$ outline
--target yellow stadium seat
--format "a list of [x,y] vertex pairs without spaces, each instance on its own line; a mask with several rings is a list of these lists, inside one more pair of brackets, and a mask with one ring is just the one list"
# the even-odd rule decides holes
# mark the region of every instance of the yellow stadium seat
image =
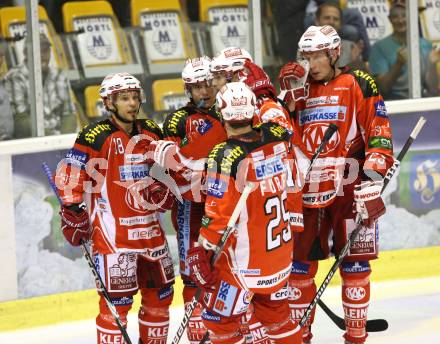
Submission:
[[250,50],[250,44],[248,22],[248,0],[199,0],[199,14],[202,22],[209,22],[214,24],[210,29],[210,35],[212,44],[213,54],[215,54],[224,48],[230,46],[235,46]]
[[248,5],[248,0],[199,0],[199,12],[200,20],[205,22],[210,20],[209,15],[209,11],[214,8],[219,7],[247,7]]
[[131,56],[127,47],[127,43],[125,39],[125,35],[121,34],[120,26],[111,6],[107,1],[74,1],[64,3],[62,9],[64,30],[67,32],[77,32],[78,47],[82,63],[84,67],[116,65],[131,63]]
[[439,14],[438,1],[435,6],[433,1],[429,7],[426,1],[420,1],[425,8],[424,10],[419,12],[419,18],[422,30],[423,36],[426,39],[432,42],[439,42],[440,40]]
[[391,34],[392,32],[392,27],[389,21],[388,16],[390,8],[390,0],[382,2],[381,1],[379,5],[376,0],[363,0],[362,2],[356,1],[358,2],[344,0],[340,0],[340,4],[342,8],[356,8],[359,10],[363,17],[370,43],[373,44],[377,41]]
[[152,88],[154,107],[154,111],[168,110],[172,110],[177,109],[185,105],[189,100],[185,94],[184,89],[183,83],[181,79],[177,78],[178,79],[169,79],[155,80],[153,83]]
[[107,116],[107,112],[101,99],[99,93],[100,85],[94,85],[90,86],[87,86],[84,91],[85,100],[86,108],[86,114],[89,119],[98,118],[105,116]]
[[[6,7],[0,8],[0,17],[1,35],[6,38],[20,37],[24,37],[26,30],[26,11],[24,6],[15,6],[13,7]],[[63,47],[59,38],[55,31],[44,7],[38,5],[38,14],[40,22],[40,31],[46,35],[52,44],[51,50],[52,57],[49,64],[63,69],[67,69],[67,62]],[[21,39],[11,44],[14,51],[17,57],[17,63],[21,63],[24,59],[23,50],[25,40]]]
[[[193,40],[186,17],[184,16],[178,0],[131,0],[131,11],[132,25],[143,28],[141,35],[146,54],[147,61],[149,68],[151,74],[170,73],[175,73],[180,71],[184,63],[187,58],[196,56],[195,46]],[[172,64],[177,64],[173,70],[168,67]],[[163,70],[164,66],[168,70]]]

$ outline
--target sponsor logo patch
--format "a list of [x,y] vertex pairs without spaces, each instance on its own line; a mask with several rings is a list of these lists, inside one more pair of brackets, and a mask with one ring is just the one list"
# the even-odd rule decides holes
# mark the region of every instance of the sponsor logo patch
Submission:
[[210,312],[206,310],[204,310],[201,315],[202,319],[209,321],[216,322],[220,322],[221,318],[221,317]]
[[295,274],[301,274],[303,275],[308,274],[310,266],[309,264],[294,261],[292,267],[291,272]]
[[299,112],[299,123],[301,126],[309,123],[327,121],[345,121],[347,107],[343,106],[323,106],[325,107],[320,107],[308,109],[305,109]]
[[145,164],[140,164],[138,165],[125,165],[119,166],[120,181],[135,180],[137,180],[148,177],[149,167]]
[[133,303],[133,297],[116,297],[118,298],[113,298],[111,299],[112,303],[116,306],[122,306],[129,305]]
[[70,149],[65,158],[65,162],[76,166],[82,169],[84,169],[89,157],[87,153],[78,150],[74,148],[73,148],[71,149]]
[[386,149],[388,150],[393,148],[391,139],[386,137],[380,136],[373,136],[369,138],[368,147],[371,148],[379,148]]
[[291,285],[290,290],[289,299],[294,301],[300,299],[302,295],[301,290],[299,288],[293,287]]
[[139,225],[145,225],[151,222],[156,220],[156,219],[155,215],[151,215],[147,216],[135,216],[131,217],[119,218],[120,225],[128,226]]
[[320,105],[337,104],[338,104],[339,100],[339,96],[337,95],[335,96],[323,96],[312,98],[308,98],[306,101],[306,107],[311,107]]
[[345,289],[345,293],[346,297],[352,300],[357,301],[363,299],[366,295],[366,290],[362,287],[349,287]]
[[201,223],[202,227],[206,227],[205,228],[209,226],[209,222],[210,223],[212,219],[206,216],[203,216],[202,221],[201,219]]
[[145,160],[143,154],[126,154],[124,158],[126,163],[137,163],[141,162]]
[[219,198],[223,198],[225,191],[226,193],[227,187],[227,182],[223,180],[216,178],[209,177],[208,180],[208,187],[207,194],[214,197]]
[[343,272],[348,273],[354,273],[370,271],[371,270],[368,262],[366,261],[362,261],[360,262],[346,262],[342,263],[342,268]]
[[273,300],[280,300],[287,299],[289,295],[289,290],[287,286],[286,286],[275,292],[271,294],[270,299]]
[[259,180],[269,178],[276,175],[280,174],[285,171],[284,170],[285,167],[282,161],[281,156],[274,156],[263,161],[255,163],[255,170],[256,178]]
[[374,105],[376,112],[376,116],[386,118],[388,117],[387,112],[384,101],[380,100],[380,101],[374,103]]
[[172,286],[168,286],[170,287],[164,288],[159,290],[158,295],[159,299],[161,300],[166,298],[173,294],[174,291]]
[[237,293],[237,288],[223,281],[222,280],[215,300],[213,310],[218,313],[225,316],[231,316],[234,303]]
[[157,237],[161,236],[161,231],[158,227],[152,228],[138,228],[128,229],[128,240],[136,240],[145,239],[143,240],[154,238],[152,237]]

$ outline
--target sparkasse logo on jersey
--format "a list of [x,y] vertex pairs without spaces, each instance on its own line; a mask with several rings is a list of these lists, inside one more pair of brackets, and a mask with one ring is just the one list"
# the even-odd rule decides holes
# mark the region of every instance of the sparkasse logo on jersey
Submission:
[[145,164],[140,164],[138,165],[125,165],[119,166],[120,180],[120,181],[133,180],[138,180],[144,178],[148,176],[149,167]]
[[299,123],[301,126],[310,123],[321,121],[345,121],[346,114],[347,108],[346,106],[325,106],[321,107],[306,109],[299,112]]

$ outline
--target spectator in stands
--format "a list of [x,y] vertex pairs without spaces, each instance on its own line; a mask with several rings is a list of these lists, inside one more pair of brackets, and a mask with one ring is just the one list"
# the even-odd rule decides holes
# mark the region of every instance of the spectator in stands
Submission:
[[[51,44],[48,38],[44,34],[40,34],[41,63],[43,86],[43,99],[44,125],[46,135],[55,135],[65,133],[71,133],[76,131],[76,116],[75,109],[71,95],[71,90],[69,81],[62,70],[49,66],[51,51]],[[22,138],[31,136],[31,125],[32,121],[30,112],[29,93],[29,73],[27,65],[27,44],[25,44],[24,53],[24,59],[23,63],[13,68],[6,74],[4,82],[5,87],[8,92],[14,119],[14,138]]]
[[[12,138],[14,126],[12,113],[8,94],[6,90],[3,85],[3,77],[0,83],[0,141],[10,139]],[[0,42],[0,70],[1,68],[5,62],[5,48],[3,42]]]
[[347,65],[355,69],[360,69],[368,71],[368,68],[362,57],[362,53],[364,46],[363,40],[361,39],[360,35],[355,27],[351,25],[343,25],[342,18],[342,11],[339,5],[334,2],[325,2],[319,6],[316,13],[315,25],[320,26],[329,25],[335,28],[342,38],[341,53],[338,63],[339,68]]
[[304,30],[302,24],[305,13],[305,10],[308,0],[299,0],[295,1],[287,0],[272,0],[272,8],[275,25],[278,34],[277,51],[283,63],[296,59],[298,42]]
[[[371,48],[369,39],[362,15],[357,8],[347,8],[341,10],[338,0],[309,0],[306,10],[306,15],[304,21],[304,28],[306,29],[310,26],[316,24],[316,18],[318,15],[319,7],[324,4],[329,5],[333,5],[334,7],[339,9],[340,25],[339,29],[336,28],[342,40],[345,40],[357,43],[358,47],[357,49],[361,48],[362,52],[362,60],[367,62],[370,54]],[[330,22],[325,24],[333,26]],[[340,62],[343,60],[343,56],[341,56]]]
[[[407,36],[406,7],[404,2],[396,1],[391,5],[389,16],[393,29],[392,34],[380,40],[374,44],[370,58],[370,68],[372,73],[375,77],[378,84],[385,99],[407,99],[409,96],[408,71],[408,63],[407,65],[408,52],[406,44]],[[436,63],[440,61],[440,51],[433,48],[431,43],[421,37],[419,38],[422,91],[423,96],[435,96],[439,94],[438,83],[438,77],[436,69]]]

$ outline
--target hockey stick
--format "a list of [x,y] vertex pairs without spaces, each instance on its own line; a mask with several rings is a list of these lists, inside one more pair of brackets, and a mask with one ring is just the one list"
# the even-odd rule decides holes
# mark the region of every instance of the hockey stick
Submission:
[[[227,227],[222,235],[210,260],[211,267],[213,266],[221,252],[229,236],[235,228],[235,224],[246,203],[248,197],[254,187],[254,183],[248,182],[245,187],[229,220],[227,224]],[[202,295],[202,289],[198,287],[196,293],[189,303],[185,311],[185,314],[181,322],[173,340],[171,344],[177,344],[182,337],[185,329],[188,324],[190,318],[200,299]],[[207,331],[205,335],[206,337],[208,332]]]
[[[115,307],[112,302],[107,290],[94,264],[91,256],[84,242],[81,242],[81,248],[89,266],[94,276],[97,286],[102,293],[106,303],[113,316],[116,323],[126,343],[127,344],[132,344],[130,339],[126,330],[122,324],[120,317]],[[42,167],[50,185],[58,200],[61,206],[62,205],[62,201],[59,194],[53,179],[52,173],[49,167],[46,162],[43,162]]]
[[[321,308],[329,317],[336,325],[338,328],[344,331],[346,330],[345,320],[336,314],[319,298],[318,304]],[[366,332],[380,332],[384,331],[388,329],[388,322],[384,319],[374,319],[366,321]]]
[[[303,327],[309,318],[313,309],[315,308],[323,293],[329,284],[332,278],[338,269],[347,254],[350,247],[355,238],[358,234],[362,228],[361,223],[360,225],[361,220],[356,222],[356,227],[351,234],[345,245],[336,259],[330,270],[309,305],[301,319],[298,326]],[[421,116],[397,157],[397,162],[401,162],[406,154],[411,145],[418,135],[424,124],[425,124],[426,120],[423,116]],[[383,183],[382,193],[395,173],[395,169],[390,169],[384,179],[384,185]]]
[[[332,123],[328,127],[320,144],[313,156],[312,156],[310,165],[307,171],[306,175],[307,177],[313,167],[314,162],[318,157],[327,142],[332,136],[334,132],[338,129],[338,126]],[[335,314],[323,301],[319,299],[318,304],[330,318],[341,330],[345,330],[346,328],[344,319]],[[379,332],[384,331],[388,328],[388,324],[386,320],[382,319],[374,319],[370,320],[367,320],[366,326],[367,332]]]
[[[309,166],[305,175],[306,179],[313,167],[315,162],[321,153],[325,146],[333,135],[338,129],[338,125],[331,123],[325,132],[321,142],[320,144],[311,158]],[[209,333],[207,331],[199,344],[205,344],[209,337]]]

